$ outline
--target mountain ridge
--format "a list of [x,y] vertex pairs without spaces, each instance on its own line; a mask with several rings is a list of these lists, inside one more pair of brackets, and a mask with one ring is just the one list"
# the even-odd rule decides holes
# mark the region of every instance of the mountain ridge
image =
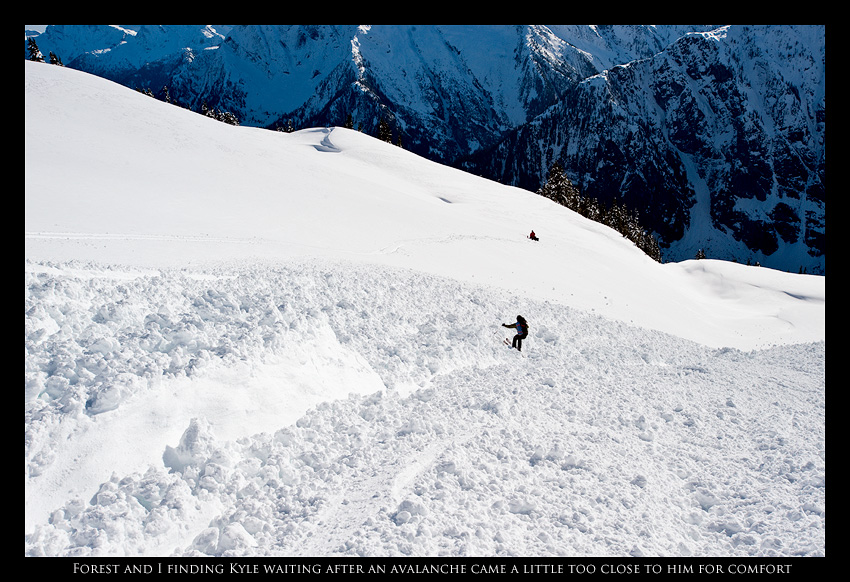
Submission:
[[[536,191],[556,160],[583,191],[606,203],[623,203],[639,213],[660,240],[666,261],[692,258],[700,249],[711,258],[763,264],[785,270],[825,274],[825,47],[823,27],[586,25],[420,26],[413,25],[287,26],[236,25],[224,35],[209,25],[77,29],[76,45],[69,44],[70,27],[50,27],[37,38],[61,53],[60,31],[68,47],[88,48],[111,31],[114,47],[63,57],[67,65],[157,92],[166,84],[174,101],[198,110],[202,104],[234,112],[244,124],[270,128],[342,125],[349,114],[364,131],[373,133],[384,118],[404,147],[432,159],[501,182]],[[141,68],[128,56],[136,45],[145,47],[148,62]]]

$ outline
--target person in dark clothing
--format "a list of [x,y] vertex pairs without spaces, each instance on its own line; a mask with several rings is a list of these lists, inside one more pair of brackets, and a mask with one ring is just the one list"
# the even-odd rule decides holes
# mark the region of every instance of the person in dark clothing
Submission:
[[528,325],[525,319],[521,315],[517,315],[517,321],[513,324],[502,324],[503,327],[516,329],[517,333],[512,340],[512,347],[521,352],[522,341],[528,336]]
[[533,230],[532,230],[529,236],[530,239],[536,241],[540,240],[539,239],[536,235]]

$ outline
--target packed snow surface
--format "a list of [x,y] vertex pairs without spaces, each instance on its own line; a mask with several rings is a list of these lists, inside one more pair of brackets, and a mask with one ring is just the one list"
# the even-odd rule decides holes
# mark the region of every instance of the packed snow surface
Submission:
[[[825,278],[705,260],[658,265],[622,237],[536,195],[443,167],[351,130],[319,128],[287,134],[222,124],[77,71],[29,62],[25,63],[25,555],[45,556],[825,556]],[[517,313],[529,320],[531,331],[520,353],[502,344]],[[525,238],[533,228],[541,241]]]

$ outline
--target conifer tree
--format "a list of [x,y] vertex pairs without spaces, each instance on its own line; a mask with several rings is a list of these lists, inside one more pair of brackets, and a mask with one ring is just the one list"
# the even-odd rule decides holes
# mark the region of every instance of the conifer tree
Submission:
[[294,132],[295,130],[291,119],[289,119],[285,125],[281,125],[280,120],[277,124],[275,129],[279,132],[290,133]]
[[539,189],[537,193],[573,210],[578,211],[580,204],[580,195],[578,190],[572,183],[566,175],[561,165],[557,161],[551,166],[547,182]]
[[28,48],[29,60],[35,62],[44,62],[44,58],[34,38],[28,38]]
[[378,125],[378,139],[386,142],[391,143],[392,139],[392,134],[389,123],[382,117]]

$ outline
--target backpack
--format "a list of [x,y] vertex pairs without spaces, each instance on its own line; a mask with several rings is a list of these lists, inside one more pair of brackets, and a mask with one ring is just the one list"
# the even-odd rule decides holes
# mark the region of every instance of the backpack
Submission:
[[528,335],[529,327],[527,321],[521,316],[517,316],[517,325],[518,323],[517,330],[518,334],[523,335]]

